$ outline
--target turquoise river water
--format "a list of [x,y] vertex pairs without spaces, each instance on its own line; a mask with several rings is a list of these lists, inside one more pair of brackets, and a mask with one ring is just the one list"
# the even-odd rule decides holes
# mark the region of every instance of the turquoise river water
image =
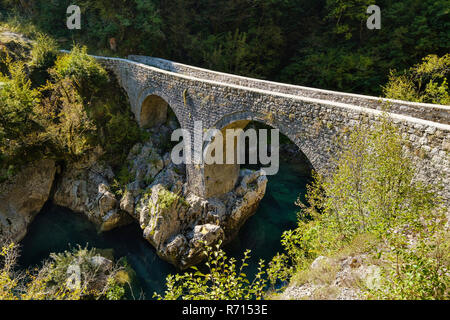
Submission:
[[[133,291],[143,293],[146,299],[152,298],[154,291],[161,293],[165,290],[165,279],[168,274],[178,272],[173,266],[160,259],[156,254],[154,249],[147,241],[142,238],[142,232],[137,224],[133,224],[103,233],[98,233],[94,225],[82,215],[48,203],[31,224],[27,236],[21,241],[22,249],[19,264],[23,267],[35,266],[48,257],[50,252],[61,252],[77,245],[108,249],[113,249],[115,258],[125,257],[136,273]],[[277,175],[269,176],[269,180],[266,193],[255,215],[251,217],[241,229],[237,238],[224,247],[229,257],[233,255],[239,262],[245,249],[251,249],[251,259],[246,273],[250,276],[254,273],[259,259],[269,260],[278,252],[282,250],[280,242],[282,232],[296,226],[296,213],[298,209],[294,203],[299,195],[303,198],[306,191],[306,185],[309,180],[309,169],[303,164],[294,164],[280,159],[280,169]]]

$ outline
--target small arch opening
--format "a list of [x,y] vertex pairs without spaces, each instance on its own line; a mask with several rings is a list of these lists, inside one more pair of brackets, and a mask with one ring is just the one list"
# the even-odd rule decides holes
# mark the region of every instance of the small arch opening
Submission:
[[144,101],[142,105],[140,114],[139,125],[143,128],[149,128],[161,125],[167,122],[168,110],[169,104],[162,98],[156,95],[149,95]]

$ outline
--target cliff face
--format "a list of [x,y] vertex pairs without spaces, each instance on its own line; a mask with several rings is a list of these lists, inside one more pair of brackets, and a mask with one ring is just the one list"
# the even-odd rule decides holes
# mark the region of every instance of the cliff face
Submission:
[[25,235],[29,224],[40,210],[48,199],[50,194],[56,171],[56,166],[53,160],[44,159],[30,164],[24,168],[17,174],[4,183],[0,184],[0,236],[8,238],[16,242],[21,240]]

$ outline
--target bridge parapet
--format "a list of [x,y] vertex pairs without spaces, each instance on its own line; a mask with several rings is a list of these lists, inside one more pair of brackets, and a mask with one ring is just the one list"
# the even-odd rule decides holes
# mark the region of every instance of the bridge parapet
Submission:
[[398,114],[406,115],[427,120],[446,124],[450,124],[450,106],[410,102],[357,94],[354,94],[287,84],[257,79],[234,75],[186,65],[159,58],[145,56],[129,55],[129,59],[137,62],[172,72],[181,74],[201,79],[214,81],[246,87],[298,96],[338,102],[379,110],[383,110]]

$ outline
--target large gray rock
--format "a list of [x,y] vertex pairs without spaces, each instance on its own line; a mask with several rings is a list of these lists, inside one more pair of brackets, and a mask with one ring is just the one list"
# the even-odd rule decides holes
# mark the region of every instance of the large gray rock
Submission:
[[196,248],[203,246],[203,244],[210,246],[215,243],[219,240],[223,240],[224,233],[220,226],[212,224],[206,224],[202,225],[196,225],[193,231],[192,238],[190,241],[191,247]]
[[53,199],[54,203],[56,204],[84,214],[93,222],[98,226],[101,231],[107,231],[130,222],[131,220],[127,214],[120,209],[120,204],[115,195],[111,192],[109,182],[114,176],[110,167],[91,160],[70,165],[64,171],[60,180],[58,181]]
[[168,190],[161,185],[157,184],[148,190],[146,194],[141,201],[138,207],[140,224],[144,231],[144,237],[158,250],[164,246],[167,240],[178,233],[185,221],[185,216],[189,208],[188,203],[180,196]]
[[0,185],[0,236],[7,237],[15,241],[20,241],[26,234],[28,225],[42,208],[46,201],[48,200],[54,179],[56,170],[56,166],[53,160],[45,159],[33,163],[24,168],[17,174],[13,177]]
[[144,144],[138,143],[132,148],[127,158],[127,165],[129,173],[132,178],[132,181],[126,189],[134,195],[132,196],[137,196],[140,190],[145,188],[152,183],[156,176],[164,167],[164,161],[159,152],[158,148],[153,145],[152,141],[148,141]]
[[126,191],[122,197],[120,201],[120,209],[126,212],[131,215],[135,214],[134,213],[134,198],[131,192],[127,191]]
[[[220,241],[230,241],[244,223],[256,210],[260,201],[265,194],[267,179],[262,171],[242,170],[238,186],[233,191],[218,198],[203,199],[191,193],[186,194],[182,183],[185,177],[178,174],[173,165],[169,164],[155,178],[153,183],[138,197],[133,216],[138,220],[143,231],[143,235],[155,248],[160,257],[182,269],[201,262],[204,258],[203,252],[205,247],[214,245]],[[131,208],[131,193],[122,198],[121,203],[123,208]]]

